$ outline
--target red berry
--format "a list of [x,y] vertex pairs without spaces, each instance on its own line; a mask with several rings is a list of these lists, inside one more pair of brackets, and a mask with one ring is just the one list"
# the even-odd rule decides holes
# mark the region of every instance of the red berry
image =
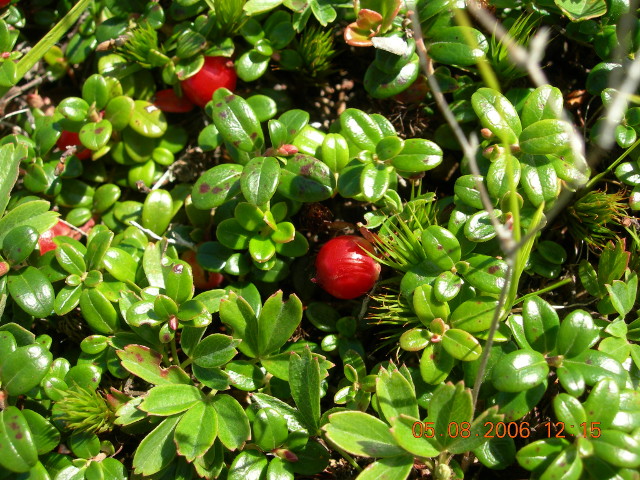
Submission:
[[39,246],[40,254],[43,255],[50,250],[54,250],[58,246],[54,243],[53,239],[58,236],[71,236],[71,228],[60,220],[58,223],[48,230],[39,236],[38,242]]
[[181,83],[185,95],[194,103],[203,108],[212,98],[213,93],[219,88],[223,87],[233,91],[236,86],[237,75],[232,62],[229,58],[220,56],[214,57],[205,57],[205,61],[203,67],[194,75],[188,78]]
[[11,2],[11,0],[0,0],[0,8],[2,8],[10,4]]
[[193,250],[188,250],[181,255],[181,259],[190,264],[192,271],[194,285],[197,289],[204,290],[208,290],[218,288],[224,280],[224,276],[219,273],[205,271],[197,261],[196,254]]
[[91,150],[85,148],[82,144],[79,138],[79,134],[74,132],[63,130],[60,136],[56,142],[56,145],[60,151],[65,151],[68,146],[77,146],[78,148],[75,155],[78,159],[83,160],[90,158],[92,154]]
[[172,88],[161,90],[156,92],[155,96],[154,105],[164,112],[171,113],[185,113],[190,111],[196,106],[185,96],[179,97]]
[[374,252],[372,244],[366,240],[360,237],[346,235],[334,238],[325,244],[320,250],[315,262],[316,272],[316,282],[326,291],[335,297],[342,299],[351,299],[356,298],[368,292],[372,288],[379,277],[381,269],[380,265],[364,251]]

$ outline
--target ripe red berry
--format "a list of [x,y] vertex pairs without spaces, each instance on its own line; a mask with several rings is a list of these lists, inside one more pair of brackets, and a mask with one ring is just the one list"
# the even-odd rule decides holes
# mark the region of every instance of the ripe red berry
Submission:
[[224,278],[222,274],[215,272],[211,272],[205,271],[197,261],[196,254],[193,250],[188,250],[181,255],[181,259],[187,262],[191,266],[194,284],[197,289],[204,290],[208,290],[218,288],[224,280]]
[[185,96],[179,97],[172,88],[161,90],[156,92],[155,96],[154,105],[164,112],[171,113],[186,113],[192,110],[196,106]]
[[38,242],[39,246],[40,254],[43,255],[48,251],[56,249],[57,245],[54,243],[53,239],[58,236],[71,236],[71,228],[63,222],[58,221],[58,223],[48,230],[39,236]]
[[337,237],[326,243],[320,250],[315,262],[316,272],[315,281],[326,291],[335,297],[342,299],[351,299],[356,298],[368,292],[372,288],[379,277],[381,269],[380,265],[364,251],[374,252],[372,244],[366,240],[360,237],[346,235]]
[[58,149],[64,152],[68,146],[78,146],[75,155],[78,159],[83,160],[90,158],[92,154],[92,151],[84,147],[81,142],[79,138],[79,134],[77,133],[64,130],[56,142],[56,145]]
[[203,108],[212,98],[213,93],[219,88],[223,87],[233,91],[236,86],[237,75],[233,66],[233,62],[229,58],[220,56],[214,57],[205,57],[205,61],[203,67],[194,75],[181,82],[182,89],[187,97],[194,103]]

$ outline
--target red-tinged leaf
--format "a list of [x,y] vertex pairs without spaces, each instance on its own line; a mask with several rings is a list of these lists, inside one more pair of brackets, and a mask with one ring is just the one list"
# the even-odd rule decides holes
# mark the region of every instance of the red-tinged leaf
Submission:
[[172,366],[168,368],[164,368],[160,365],[162,358],[161,354],[145,346],[132,344],[127,346],[122,350],[116,352],[121,361],[123,367],[130,372],[148,382],[157,385],[180,384],[190,384],[190,377],[183,370],[176,366]]

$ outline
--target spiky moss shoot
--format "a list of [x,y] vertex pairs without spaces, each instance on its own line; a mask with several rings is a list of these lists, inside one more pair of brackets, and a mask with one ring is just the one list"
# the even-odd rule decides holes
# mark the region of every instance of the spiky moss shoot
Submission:
[[334,46],[333,30],[322,29],[317,26],[305,29],[298,43],[296,49],[302,60],[303,70],[309,75],[314,78],[321,77],[331,72],[331,63],[336,53]]
[[626,215],[626,207],[623,193],[619,192],[609,194],[602,191],[590,191],[580,198],[572,205],[568,207],[567,224],[569,233],[577,240],[584,241],[591,249],[602,250],[608,241],[615,239],[618,234],[614,227],[621,227],[622,222]]
[[381,341],[378,348],[390,347],[397,349],[400,337],[406,330],[422,325],[415,313],[404,296],[397,290],[390,286],[384,286],[383,292],[372,296],[366,318],[367,323],[372,326],[383,326],[384,328],[379,333]]
[[102,395],[98,391],[75,384],[65,392],[65,396],[53,406],[53,415],[56,420],[62,422],[67,429],[99,434],[109,431],[113,428],[113,423],[115,419],[115,414],[111,409]]

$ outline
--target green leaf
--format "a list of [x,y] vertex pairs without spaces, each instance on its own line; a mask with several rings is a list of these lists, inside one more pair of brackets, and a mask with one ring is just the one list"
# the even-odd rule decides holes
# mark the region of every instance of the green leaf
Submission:
[[542,119],[526,127],[521,133],[519,137],[519,143],[522,152],[526,154],[537,155],[560,154],[570,149],[570,141],[571,125],[564,121],[555,119]]
[[538,121],[546,119],[558,119],[562,116],[563,102],[563,97],[561,91],[557,88],[550,85],[542,85],[530,93],[527,97],[522,108],[521,120],[524,128]]
[[235,197],[241,191],[241,177],[243,170],[243,166],[235,164],[220,164],[206,171],[196,182],[192,191],[192,198],[194,206],[199,209],[206,210],[222,205],[225,202]]
[[421,236],[421,240],[423,248],[427,257],[439,267],[443,270],[451,270],[456,262],[460,261],[461,255],[461,249],[457,238],[448,230],[442,227],[436,225],[432,225],[423,230]]
[[253,427],[254,439],[257,445],[264,451],[270,451],[282,445],[288,437],[288,431],[286,419],[280,415],[276,410],[269,408],[262,408],[256,413],[256,417],[253,421]]
[[502,357],[495,366],[493,370],[492,379],[494,385],[498,390],[506,392],[520,392],[534,387],[546,379],[549,373],[549,367],[544,356],[536,351],[522,350],[517,350]]
[[534,206],[538,206],[545,202],[548,204],[552,203],[558,196],[560,192],[560,183],[554,168],[550,161],[547,157],[540,155],[526,155],[522,157],[522,173],[521,184],[528,198]]
[[154,387],[149,391],[139,407],[141,410],[153,415],[167,416],[176,414],[187,410],[199,402],[203,401],[203,395],[199,389],[191,385],[168,384]]
[[565,393],[559,393],[553,400],[554,411],[558,420],[563,423],[565,431],[572,435],[579,436],[583,430],[581,424],[592,420],[587,414],[581,403],[574,397]]
[[[264,74],[268,68],[270,57],[262,54],[255,49],[251,49],[242,54],[235,63],[236,71],[239,78],[246,82],[251,82],[256,80]],[[256,121],[258,118],[256,114]]]
[[220,334],[212,334],[205,338],[196,345],[191,356],[194,363],[195,364],[205,368],[221,367],[234,358],[237,353],[236,347],[241,341],[232,338],[232,337]]
[[189,377],[183,370],[176,366],[172,366],[166,369],[161,367],[162,355],[146,346],[132,344],[125,346],[124,350],[117,350],[116,353],[122,362],[122,366],[130,372],[148,382],[157,385],[184,384],[188,385],[192,382]]
[[465,260],[469,266],[468,270],[463,275],[464,279],[472,286],[483,292],[496,295],[500,294],[505,285],[508,266],[505,261],[486,255],[475,254],[468,256]]
[[614,307],[619,314],[624,317],[633,309],[637,294],[638,281],[637,274],[632,273],[629,279],[626,283],[618,280],[614,280],[611,285],[605,285],[610,297],[609,297]]
[[392,457],[403,454],[404,450],[398,446],[386,423],[366,413],[357,411],[344,411],[329,415],[329,422],[323,426],[327,440],[340,448],[352,454],[367,457]]
[[7,406],[4,410],[0,412],[0,465],[10,471],[18,473],[29,471],[38,462],[38,453],[28,423],[20,410],[14,406]]
[[225,88],[219,88],[214,92],[212,100],[208,105],[210,108],[212,118],[218,130],[225,140],[240,150],[250,153],[260,150],[264,144],[264,139],[261,127],[255,113],[244,99],[234,94]]
[[185,457],[188,462],[193,462],[196,458],[204,455],[212,446],[217,436],[218,424],[216,410],[212,404],[199,401],[183,414],[175,429],[174,436],[178,454]]
[[51,422],[36,412],[28,409],[21,410],[21,412],[29,427],[33,441],[36,447],[38,455],[41,455],[52,451],[60,442],[61,435],[57,428],[53,426]]
[[42,200],[32,200],[21,203],[6,213],[0,220],[0,247],[2,247],[5,236],[14,228],[23,225],[29,225],[36,229],[39,234],[43,234],[57,223],[58,219],[58,213],[49,210],[49,202]]
[[433,385],[437,385],[443,382],[448,376],[455,364],[455,358],[444,349],[441,343],[429,343],[423,351],[420,361],[420,373],[423,380],[427,383]]
[[489,88],[480,88],[473,94],[471,99],[473,108],[480,119],[482,125],[499,138],[501,142],[509,145],[518,143],[518,138],[522,131],[520,119],[514,107],[505,96],[496,91]]
[[568,480],[578,480],[582,478],[583,464],[576,448],[567,448],[556,457],[553,460],[547,468],[541,478],[549,478],[551,479],[560,478]]
[[237,296],[234,292],[230,292],[228,299],[222,299],[220,303],[220,318],[222,322],[230,326],[233,330],[233,337],[242,341],[238,347],[241,352],[250,357],[254,358],[258,355],[259,333],[258,321],[253,310],[244,298]]
[[515,463],[516,448],[514,439],[509,437],[501,438],[497,437],[493,437],[479,447],[473,450],[474,454],[483,465],[495,470],[504,470]]
[[[502,155],[492,162],[486,177],[487,183],[487,188],[492,198],[500,200],[504,198],[506,194],[510,191],[511,185],[517,189],[521,176],[521,165],[517,158],[511,155]],[[509,168],[512,170],[509,175]],[[512,183],[510,181],[512,178]]]
[[109,230],[102,230],[91,236],[87,244],[87,250],[84,258],[87,270],[92,270],[100,268],[101,264],[106,252],[109,248],[114,237],[114,233]]
[[[16,149],[13,144],[8,144],[0,147],[0,216],[3,214],[10,199],[10,193],[18,177],[20,160],[22,156],[26,156],[26,146],[18,146]],[[0,232],[4,231],[1,228]],[[0,239],[0,244],[3,242]]]
[[229,480],[244,480],[253,479],[258,480],[266,478],[266,473],[268,466],[268,461],[263,453],[255,450],[245,450],[236,456],[229,468],[229,472],[227,478]]
[[475,333],[484,331],[489,329],[493,320],[495,311],[498,306],[499,301],[492,297],[477,297],[462,303],[453,311],[449,319],[449,322],[453,328],[460,329],[470,333]]
[[321,371],[318,358],[311,355],[310,349],[306,348],[302,352],[302,356],[292,351],[289,363],[289,383],[291,390],[291,394],[306,425],[312,433],[318,431],[321,412],[320,408],[321,386]]
[[254,205],[260,206],[266,204],[276,192],[280,177],[280,164],[274,157],[256,157],[245,166],[240,179],[241,189],[246,200]]
[[364,80],[364,85],[365,89],[372,97],[380,99],[388,98],[398,94],[406,90],[416,81],[420,72],[418,55],[413,53],[402,67],[396,70],[384,71],[376,61],[370,64],[365,73]]
[[395,417],[402,415],[414,418],[419,418],[418,405],[414,388],[398,369],[388,370],[381,368],[378,374],[376,384],[376,391],[380,407],[385,418],[389,420]]
[[383,197],[387,190],[391,180],[391,176],[394,172],[391,167],[387,167],[381,164],[372,163],[365,164],[360,177],[360,190],[365,199],[370,202],[374,203],[378,201]]
[[371,152],[375,152],[377,143],[386,136],[376,122],[367,114],[360,110],[352,108],[347,108],[340,116],[340,123],[342,130],[341,132],[344,137],[359,150],[366,150]]
[[60,266],[70,274],[82,275],[86,273],[87,269],[84,258],[84,255],[72,245],[64,242],[55,249],[55,254]]
[[135,452],[133,459],[133,466],[136,473],[143,475],[151,475],[160,471],[169,465],[176,455],[176,446],[174,442],[174,431],[178,423],[182,417],[181,415],[175,415],[164,420],[142,440]]
[[382,479],[389,480],[405,480],[409,475],[414,465],[414,460],[413,456],[401,455],[385,458],[376,461],[368,465],[357,477],[358,480],[378,480]]
[[[433,437],[434,431],[430,429],[434,425],[426,425],[418,420],[417,418],[401,415],[391,420],[392,427],[390,431],[399,446],[408,452],[416,456],[425,458],[434,457],[440,453],[440,449],[436,447],[435,442],[431,441],[430,437]],[[429,430],[425,429],[429,426]]]
[[636,468],[640,466],[640,443],[637,439],[618,430],[602,430],[600,437],[591,439],[594,449],[594,454],[609,463],[618,467],[627,468]]
[[41,318],[47,317],[52,313],[55,299],[54,291],[50,282],[41,271],[31,266],[27,266],[17,271],[10,272],[8,276],[7,285],[8,291],[15,302],[26,312],[30,315]]
[[278,457],[274,457],[274,458],[270,460],[267,471],[267,478],[275,480],[294,480],[293,464],[282,459]]
[[191,299],[194,293],[193,276],[191,266],[185,261],[178,260],[171,264],[162,266],[165,286],[165,293],[179,305]]
[[117,312],[111,303],[100,290],[93,288],[88,289],[83,289],[79,302],[80,309],[84,318],[94,332],[102,334],[110,334],[117,330],[119,326],[119,318]]
[[462,361],[472,361],[476,359],[481,355],[482,347],[476,338],[470,333],[463,330],[453,328],[446,331],[442,338],[442,344],[444,349],[453,357]]
[[573,22],[578,22],[602,16],[607,13],[607,3],[603,0],[554,0],[556,6],[560,8],[565,15]]
[[301,413],[296,409],[279,399],[263,393],[252,393],[251,398],[262,408],[272,408],[279,412],[279,414],[286,419],[289,431],[297,431],[299,430],[306,431],[305,422]]
[[149,102],[144,100],[135,100],[133,109],[129,121],[129,126],[136,132],[145,137],[158,138],[163,136],[167,129],[167,122],[163,112],[158,108]]
[[583,310],[579,309],[573,311],[561,322],[557,338],[557,350],[558,354],[572,357],[592,347],[599,340],[599,330],[596,326],[590,314]]
[[114,247],[109,247],[105,253],[102,262],[106,270],[117,280],[124,282],[131,281],[135,279],[138,266],[138,262],[126,251],[120,248]]
[[331,197],[336,186],[335,178],[328,166],[319,160],[311,156],[302,154],[297,154],[292,157],[287,158],[287,164],[281,169],[280,176],[280,182],[278,186],[278,192],[285,197],[295,201],[308,202],[317,202],[325,200]]
[[47,373],[52,361],[52,356],[50,352],[41,345],[36,343],[36,344],[22,346],[17,348],[6,356],[3,360],[2,370],[0,372],[0,379],[4,389],[9,395],[14,396],[20,395],[26,393],[41,382]]
[[566,358],[563,362],[563,366],[573,369],[581,374],[587,385],[594,385],[599,381],[605,378],[609,378],[615,381],[619,388],[624,388],[627,375],[621,364],[611,356],[603,352],[592,350],[587,350],[576,356],[571,358]]
[[303,308],[302,303],[295,294],[291,295],[286,302],[282,301],[283,292],[280,290],[271,296],[265,302],[258,318],[258,352],[259,356],[265,356],[276,351],[286,343],[300,323],[302,316]]
[[468,66],[474,65],[484,58],[488,49],[488,43],[484,35],[479,31],[471,27],[457,26],[452,27],[443,27],[435,29],[430,34],[428,40],[429,43],[427,47],[429,56],[436,62],[449,65]]
[[551,463],[564,449],[570,445],[566,439],[554,437],[536,441],[529,444],[520,449],[516,455],[516,459],[521,466],[527,470],[541,472],[545,470]]
[[218,394],[211,399],[211,404],[216,411],[218,423],[218,437],[224,446],[229,450],[234,451],[242,447],[246,441],[250,438],[251,433],[249,420],[242,407],[237,400],[229,395],[222,394]]
[[171,195],[168,191],[162,189],[153,190],[146,195],[142,210],[142,226],[160,236],[164,235],[171,222],[173,215],[173,199]]
[[524,332],[528,342],[536,351],[546,353],[552,351],[555,347],[560,323],[558,315],[551,305],[537,296],[533,296],[526,299],[523,304]]
[[80,129],[79,138],[83,146],[84,146],[90,150],[95,151],[99,150],[107,144],[111,138],[112,132],[112,125],[107,119],[96,122],[91,122],[86,124]]
[[435,297],[433,289],[430,284],[422,284],[413,290],[413,296],[412,300],[413,308],[418,318],[425,326],[429,326],[432,321],[437,318],[447,320],[449,316],[449,303],[441,302]]

